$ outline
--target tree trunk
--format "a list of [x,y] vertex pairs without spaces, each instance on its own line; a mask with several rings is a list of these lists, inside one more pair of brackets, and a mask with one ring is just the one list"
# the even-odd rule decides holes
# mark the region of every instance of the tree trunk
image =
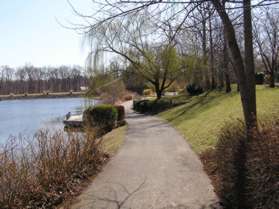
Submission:
[[229,70],[229,60],[228,51],[226,37],[224,37],[224,58],[223,63],[224,61],[223,65],[225,74],[225,81],[226,87],[225,89],[226,93],[230,93],[231,91],[231,84]]
[[255,66],[254,62],[253,41],[253,29],[252,25],[251,4],[251,0],[243,0],[243,4],[244,10],[243,8],[244,18],[244,30],[245,52],[245,65],[246,81],[247,87],[243,90],[245,90],[244,102],[247,104],[245,105],[246,111],[246,116],[245,116],[248,120],[247,124],[248,128],[254,128],[256,125],[257,118],[256,105],[256,99],[255,78]]
[[205,89],[209,89],[210,87],[210,82],[208,73],[207,58],[207,47],[206,40],[207,42],[206,29],[206,21],[204,18],[202,21],[202,42],[203,58],[204,72],[205,88]]
[[218,87],[221,91],[224,87],[225,85],[224,76],[225,78],[225,73],[223,68],[220,68],[218,72],[219,78],[218,85]]
[[156,97],[157,100],[161,99],[162,95],[162,91],[160,87],[160,84],[159,83],[155,83],[154,87],[155,87],[156,96],[157,98]]
[[225,79],[226,83],[225,81],[226,85],[226,90],[225,88],[226,93],[230,93],[231,91],[231,83],[230,79],[229,72],[226,72],[225,75]]
[[159,91],[156,91],[156,94],[157,98],[155,99],[160,100],[162,97],[162,93],[159,89]]
[[270,72],[270,79],[269,84],[270,88],[275,88],[275,80],[274,75],[275,77],[274,73],[274,69],[271,69]]
[[215,74],[214,63],[214,52],[213,45],[212,28],[211,15],[210,13],[209,22],[209,36],[210,52],[210,63],[211,79],[211,88],[212,90],[216,88]]

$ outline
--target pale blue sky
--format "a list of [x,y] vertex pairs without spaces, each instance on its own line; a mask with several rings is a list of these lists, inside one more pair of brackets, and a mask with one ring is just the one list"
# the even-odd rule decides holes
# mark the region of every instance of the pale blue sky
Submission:
[[[69,21],[76,22],[76,17],[66,0],[0,0],[0,65],[9,65],[13,67],[17,67],[25,64],[30,63],[36,66],[40,66],[51,65],[55,66],[64,64],[69,65],[77,64],[84,65],[87,52],[82,46],[82,37],[74,31],[63,28],[57,23],[56,19],[65,24]],[[90,0],[71,0],[72,3],[81,11],[87,12],[91,10]]]

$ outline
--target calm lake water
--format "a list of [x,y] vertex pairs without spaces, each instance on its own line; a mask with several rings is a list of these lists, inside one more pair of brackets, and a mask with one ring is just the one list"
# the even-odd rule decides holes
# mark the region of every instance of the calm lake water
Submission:
[[59,129],[64,129],[63,120],[68,111],[73,114],[77,114],[82,112],[86,107],[90,105],[94,105],[97,101],[81,98],[53,98],[51,99],[32,99],[20,100],[0,101],[0,143],[4,143],[9,137],[14,136],[19,136],[20,133],[26,137],[32,137],[37,130],[47,128],[52,130]]

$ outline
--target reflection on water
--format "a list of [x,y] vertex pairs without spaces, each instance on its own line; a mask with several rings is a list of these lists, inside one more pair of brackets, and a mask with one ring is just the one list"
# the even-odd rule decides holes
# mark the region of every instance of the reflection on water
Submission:
[[39,129],[44,128],[48,128],[52,130],[61,129],[63,128],[63,120],[67,112],[71,112],[73,114],[80,114],[84,109],[90,105],[94,105],[97,101],[81,98],[53,98],[51,99],[36,99],[20,100],[0,101],[0,143],[4,142],[11,136],[18,136],[20,133],[26,136],[32,136]]

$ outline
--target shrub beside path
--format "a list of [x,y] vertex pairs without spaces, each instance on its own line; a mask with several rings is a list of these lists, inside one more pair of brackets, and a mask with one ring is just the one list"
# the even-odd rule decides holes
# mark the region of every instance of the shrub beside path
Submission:
[[139,115],[131,111],[131,102],[126,102],[128,128],[124,144],[119,151],[104,168],[84,193],[78,198],[78,202],[70,208],[75,209],[159,209],[201,209],[218,208],[217,204],[218,200],[213,190],[210,180],[202,169],[202,165],[197,155],[192,151],[190,147],[179,133],[166,123],[156,117]]

